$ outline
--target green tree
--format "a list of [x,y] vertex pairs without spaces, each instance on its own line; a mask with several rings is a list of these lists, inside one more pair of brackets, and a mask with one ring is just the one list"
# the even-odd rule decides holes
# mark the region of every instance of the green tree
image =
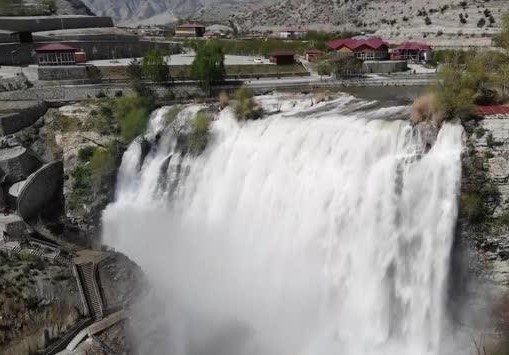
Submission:
[[149,51],[142,61],[142,66],[141,66],[144,77],[151,81],[158,82],[165,82],[169,80],[169,69],[168,65],[165,60],[163,56],[158,50],[154,49]]
[[224,63],[224,54],[221,46],[214,42],[207,42],[206,44],[197,49],[196,55],[191,67],[191,75],[195,80],[199,81],[202,88],[210,94],[210,91],[213,84],[224,81],[225,75],[226,75]]
[[497,37],[496,38],[497,45],[507,50],[509,50],[509,11],[502,16],[502,27],[501,31]]
[[438,110],[443,113],[444,119],[449,120],[457,117],[464,118],[471,114],[473,110],[473,99],[475,94],[474,83],[471,75],[470,75],[459,66],[447,65],[439,71],[438,80],[433,89]]

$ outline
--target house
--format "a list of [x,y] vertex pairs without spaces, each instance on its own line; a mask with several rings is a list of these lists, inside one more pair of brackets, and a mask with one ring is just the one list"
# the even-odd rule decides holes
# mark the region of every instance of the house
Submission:
[[429,61],[432,57],[432,47],[424,43],[414,42],[405,42],[398,47],[393,50],[391,54],[391,60],[404,60],[416,62]]
[[285,39],[301,39],[305,37],[307,35],[308,31],[303,29],[295,28],[288,28],[278,32],[277,37]]
[[269,55],[270,62],[279,65],[287,65],[295,63],[295,53],[290,51],[284,50],[281,50],[274,52]]
[[197,23],[186,23],[188,24],[183,24],[176,27],[175,34],[176,36],[181,37],[202,37],[205,33],[205,26]]
[[307,51],[305,55],[307,61],[310,62],[315,62],[320,59],[323,55],[323,51],[322,51],[318,49],[311,49]]
[[40,66],[63,65],[72,65],[76,64],[76,53],[78,49],[68,45],[59,43],[49,43],[36,48],[37,61]]
[[364,38],[359,38],[337,39],[331,41],[326,44],[331,49],[339,53],[353,53],[358,58],[362,60],[384,60],[389,59],[389,47],[388,43],[377,37],[368,37]]

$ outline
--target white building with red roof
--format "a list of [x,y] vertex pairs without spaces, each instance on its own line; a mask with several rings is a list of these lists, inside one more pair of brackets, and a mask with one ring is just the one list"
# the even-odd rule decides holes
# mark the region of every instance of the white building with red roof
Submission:
[[49,43],[40,46],[36,48],[37,58],[39,66],[72,65],[76,64],[76,52],[78,52],[78,49],[68,45],[60,43]]

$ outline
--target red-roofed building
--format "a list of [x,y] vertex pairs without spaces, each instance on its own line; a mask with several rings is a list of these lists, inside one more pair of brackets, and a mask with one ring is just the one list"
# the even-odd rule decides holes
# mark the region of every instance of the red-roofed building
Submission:
[[175,35],[179,37],[203,37],[203,36],[205,32],[205,26],[197,23],[188,23],[177,26],[175,31]]
[[309,62],[315,62],[321,58],[323,54],[323,51],[316,49],[311,49],[306,52],[306,60]]
[[290,51],[284,50],[281,50],[274,52],[269,55],[270,62],[279,65],[287,65],[295,63],[295,53]]
[[38,62],[39,66],[60,65],[72,65],[76,64],[76,57],[75,55],[78,49],[68,45],[59,43],[50,43],[38,47],[36,50]]
[[389,47],[388,43],[377,37],[370,37],[366,38],[358,38],[338,39],[328,42],[328,47],[339,53],[353,53],[358,58],[362,60],[384,60],[389,58],[389,53],[388,51]]
[[432,47],[424,43],[414,42],[405,42],[398,47],[393,50],[391,54],[391,60],[407,60],[417,62],[427,61],[431,59],[432,55]]

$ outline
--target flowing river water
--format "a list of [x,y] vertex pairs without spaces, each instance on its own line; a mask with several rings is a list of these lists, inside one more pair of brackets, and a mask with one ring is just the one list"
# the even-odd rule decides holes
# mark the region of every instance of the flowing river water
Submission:
[[[331,102],[311,106],[310,101],[260,97],[266,109],[282,109],[261,120],[238,123],[230,109],[223,110],[211,126],[211,137],[205,152],[198,157],[181,156],[176,148],[175,129],[165,125],[166,108],[159,109],[152,116],[146,135],[152,146],[147,155],[137,140],[126,151],[119,173],[116,200],[104,212],[104,242],[133,258],[147,274],[156,295],[135,313],[135,340],[145,354],[212,355],[330,355],[438,355],[450,348],[446,308],[446,292],[461,176],[462,129],[460,125],[444,124],[432,148],[425,145],[418,131],[406,121],[397,119],[407,115],[408,107],[380,107],[348,95]],[[199,110],[200,106],[187,106],[177,119],[184,122]]]

